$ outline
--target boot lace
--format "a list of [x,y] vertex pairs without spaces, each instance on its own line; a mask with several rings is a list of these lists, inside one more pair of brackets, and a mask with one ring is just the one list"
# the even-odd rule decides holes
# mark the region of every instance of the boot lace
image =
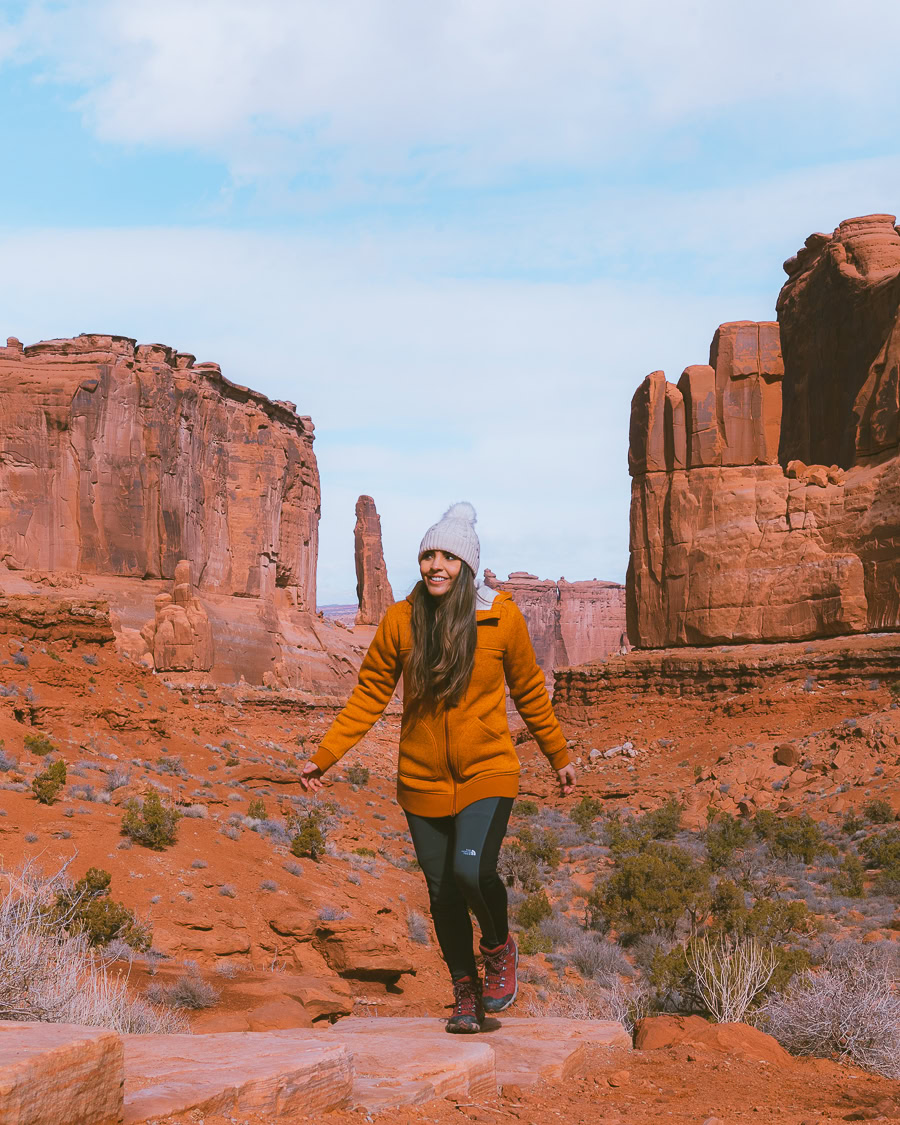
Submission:
[[492,993],[505,987],[509,979],[509,972],[511,968],[511,961],[509,955],[509,943],[507,942],[503,947],[491,953],[482,951],[485,974],[485,991]]
[[453,982],[455,1002],[453,1016],[470,1016],[477,1019],[478,1013],[477,1007],[478,995],[478,990],[475,982],[467,977]]

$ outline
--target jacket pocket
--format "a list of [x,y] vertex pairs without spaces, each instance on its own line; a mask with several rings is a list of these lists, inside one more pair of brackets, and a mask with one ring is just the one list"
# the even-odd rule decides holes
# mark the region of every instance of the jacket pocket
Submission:
[[476,716],[469,714],[464,717],[452,732],[453,757],[461,780],[468,781],[481,774],[518,772],[519,762],[508,729],[498,731]]
[[442,775],[438,746],[434,735],[425,721],[418,720],[402,731],[399,744],[398,772],[400,776],[418,780],[435,781]]

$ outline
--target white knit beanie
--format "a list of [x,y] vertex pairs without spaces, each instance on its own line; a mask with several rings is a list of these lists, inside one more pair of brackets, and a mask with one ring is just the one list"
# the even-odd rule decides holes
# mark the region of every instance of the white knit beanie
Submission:
[[420,559],[424,553],[430,550],[441,550],[455,555],[467,563],[477,577],[479,567],[480,553],[479,540],[474,528],[477,516],[474,508],[469,502],[460,502],[453,505],[445,512],[440,521],[429,528],[421,542],[418,555]]

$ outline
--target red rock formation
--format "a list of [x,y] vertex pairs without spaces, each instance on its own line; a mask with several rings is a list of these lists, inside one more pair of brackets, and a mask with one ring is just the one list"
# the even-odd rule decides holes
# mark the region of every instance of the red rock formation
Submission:
[[[289,403],[276,401],[224,379],[218,366],[161,345],[142,345],[122,336],[86,335],[24,347],[12,338],[0,352],[0,561],[5,567],[2,583],[8,593],[27,594],[37,585],[55,587],[60,572],[79,576],[86,595],[108,597],[122,652],[141,658],[144,645],[136,633],[153,617],[152,645],[158,671],[209,671],[214,680],[265,683],[342,696],[349,689],[366,641],[315,617],[315,583],[320,495],[311,421]],[[189,559],[203,608],[175,570],[181,559]]]
[[893,215],[873,215],[843,221],[831,236],[818,233],[810,236],[801,250],[784,264],[789,277],[780,294],[777,307],[789,379],[785,381],[784,420],[781,438],[781,462],[797,458],[809,463],[837,464],[846,469],[868,456],[895,449],[900,441],[898,398],[900,379],[900,241]]
[[355,547],[355,562],[357,578],[357,594],[359,607],[355,623],[365,625],[377,625],[394,599],[383,556],[380,519],[372,497],[363,495],[356,502]]
[[155,617],[145,627],[141,634],[146,642],[156,671],[208,671],[213,667],[214,657],[213,639],[208,616],[201,602],[193,593],[190,561],[182,560],[176,565],[173,595],[161,593],[155,598]]
[[315,572],[320,494],[311,420],[297,415],[292,403],[275,402],[225,379],[216,363],[195,364],[194,357],[161,345],[136,346],[134,339],[84,334],[72,340],[50,340],[26,348],[12,339],[0,352],[0,557],[8,567],[172,579],[179,558],[192,559],[200,589],[243,596],[270,597],[277,587],[293,590],[300,608],[315,607]]
[[628,636],[639,647],[788,640],[900,627],[900,370],[900,245],[891,215],[843,222],[831,237],[814,234],[797,257],[785,264],[789,276],[778,302],[784,360],[777,325],[742,322],[720,326],[712,343],[709,366],[688,367],[674,389],[658,371],[643,381],[632,401],[629,460],[632,475],[631,556],[627,580]]
[[576,582],[541,580],[526,572],[512,572],[506,581],[498,581],[492,571],[484,570],[485,585],[510,592],[526,619],[538,662],[547,674],[562,667],[602,659],[610,653],[618,651],[625,645],[625,588],[617,583],[594,580]]

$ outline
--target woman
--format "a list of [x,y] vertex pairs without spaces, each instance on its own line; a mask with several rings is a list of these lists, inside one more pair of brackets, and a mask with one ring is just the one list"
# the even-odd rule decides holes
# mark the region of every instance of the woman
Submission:
[[[419,549],[421,580],[406,599],[389,607],[360,668],[358,685],[303,770],[300,784],[316,790],[322,774],[355,745],[380,717],[403,674],[404,696],[398,760],[398,801],[405,811],[419,864],[425,874],[436,935],[453,983],[456,1004],[445,1028],[451,1032],[479,1032],[486,1012],[495,1014],[511,1005],[517,995],[517,947],[508,929],[506,891],[496,865],[519,780],[519,761],[508,729],[504,680],[522,717],[558,776],[562,795],[573,791],[576,775],[532,649],[525,620],[509,594],[475,584],[480,554],[473,506],[459,502],[426,532]],[[470,907],[479,922],[485,981],[480,982],[474,954]]]

